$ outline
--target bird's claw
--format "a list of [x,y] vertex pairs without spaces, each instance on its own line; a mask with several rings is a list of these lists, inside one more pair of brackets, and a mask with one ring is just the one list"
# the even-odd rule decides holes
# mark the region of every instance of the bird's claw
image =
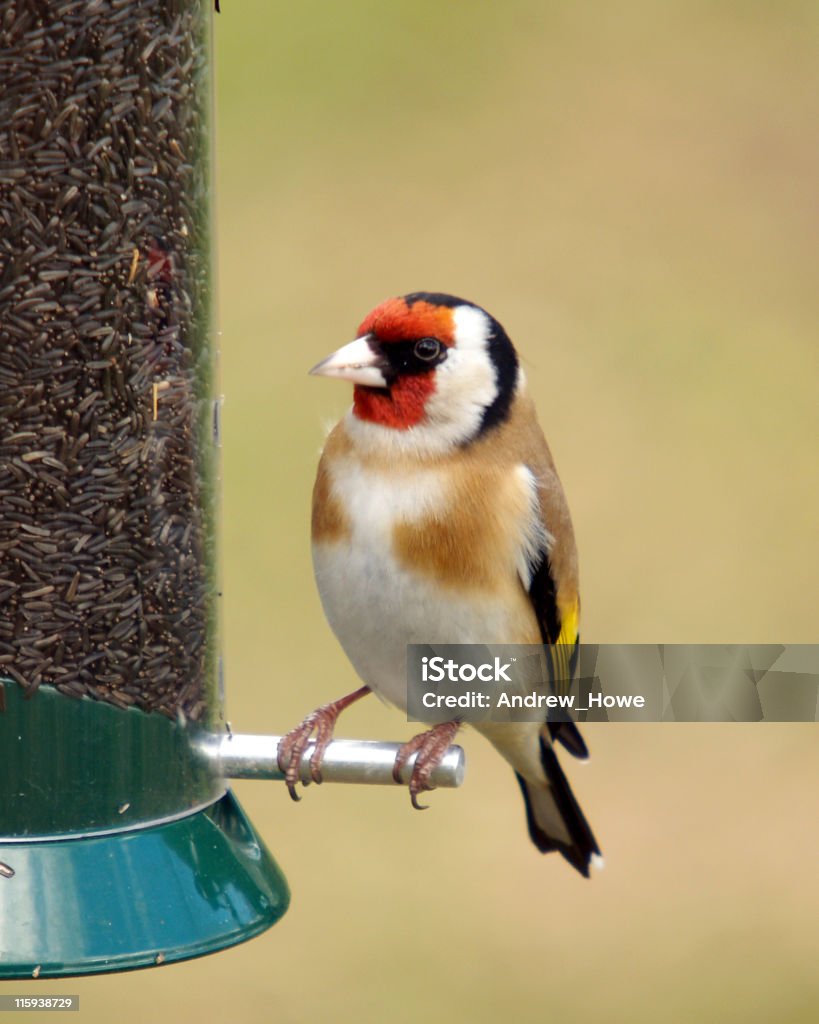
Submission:
[[311,713],[297,726],[285,735],[279,742],[277,753],[277,763],[284,776],[284,780],[291,798],[296,802],[301,799],[296,790],[296,785],[301,779],[301,763],[304,754],[315,734],[315,744],[309,760],[310,779],[318,785],[322,782],[321,764],[327,747],[332,739],[336,722],[341,712],[351,704],[370,692],[367,687],[363,687],[353,693],[320,707]]
[[408,786],[412,805],[417,810],[427,809],[428,805],[421,805],[418,801],[418,796],[424,792],[432,791],[435,787],[430,784],[432,774],[442,761],[458,730],[460,723],[455,721],[442,723],[412,738],[399,749],[393,768],[393,778],[396,783],[401,783],[403,770],[412,756],[416,756]]
[[301,764],[303,756],[315,733],[315,745],[310,757],[310,779],[319,785],[322,781],[321,770],[321,762],[327,746],[332,738],[336,715],[332,713],[330,704],[311,713],[296,727],[280,740],[277,755],[279,769],[284,773],[284,780],[291,798],[296,802],[301,799],[296,790],[296,785],[301,779]]

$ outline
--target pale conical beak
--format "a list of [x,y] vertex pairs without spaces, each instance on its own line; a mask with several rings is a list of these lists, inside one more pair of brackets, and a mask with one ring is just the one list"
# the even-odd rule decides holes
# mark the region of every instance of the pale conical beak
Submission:
[[378,388],[387,387],[387,381],[383,373],[384,359],[369,345],[369,335],[364,335],[339,349],[313,367],[308,374],[330,377]]

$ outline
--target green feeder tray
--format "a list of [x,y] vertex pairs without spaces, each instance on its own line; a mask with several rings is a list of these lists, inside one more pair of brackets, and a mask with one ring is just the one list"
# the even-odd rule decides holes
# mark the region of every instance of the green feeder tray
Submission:
[[275,923],[286,911],[290,897],[286,880],[232,794],[199,751],[202,730],[158,716],[89,700],[73,700],[45,686],[29,702],[15,683],[0,683],[0,748],[5,753],[0,788],[0,978],[52,977],[132,969],[200,956],[252,938]]

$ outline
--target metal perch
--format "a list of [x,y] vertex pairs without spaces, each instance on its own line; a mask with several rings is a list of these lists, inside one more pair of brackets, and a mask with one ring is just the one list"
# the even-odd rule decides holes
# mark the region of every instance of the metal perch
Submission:
[[[199,749],[214,765],[217,772],[225,778],[284,780],[284,775],[277,764],[277,751],[281,737],[249,734],[227,734],[215,736],[211,734],[199,741]],[[391,772],[401,744],[388,742],[338,739],[328,745],[322,763],[323,782],[378,785],[396,785]],[[462,784],[465,772],[465,757],[462,747],[453,744],[431,776],[431,784],[436,788],[455,788]],[[305,784],[310,782],[310,758],[315,745],[311,741],[301,759],[300,780]],[[408,784],[415,761],[414,754],[402,768],[401,783]]]

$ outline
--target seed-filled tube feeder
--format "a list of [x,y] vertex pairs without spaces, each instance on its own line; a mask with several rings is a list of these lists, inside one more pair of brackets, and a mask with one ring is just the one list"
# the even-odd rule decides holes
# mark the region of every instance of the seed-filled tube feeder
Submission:
[[[289,898],[285,879],[225,782],[228,777],[279,778],[275,737],[232,736],[225,722],[219,639],[220,593],[217,554],[219,416],[212,278],[212,81],[210,0],[15,0],[0,10],[0,754],[0,978],[56,976],[149,966],[211,952],[258,934],[284,914]],[[327,750],[325,781],[391,783],[396,745],[337,741]],[[463,775],[460,751],[452,750],[432,781],[455,786]],[[309,748],[302,763],[302,779],[309,780]]]

